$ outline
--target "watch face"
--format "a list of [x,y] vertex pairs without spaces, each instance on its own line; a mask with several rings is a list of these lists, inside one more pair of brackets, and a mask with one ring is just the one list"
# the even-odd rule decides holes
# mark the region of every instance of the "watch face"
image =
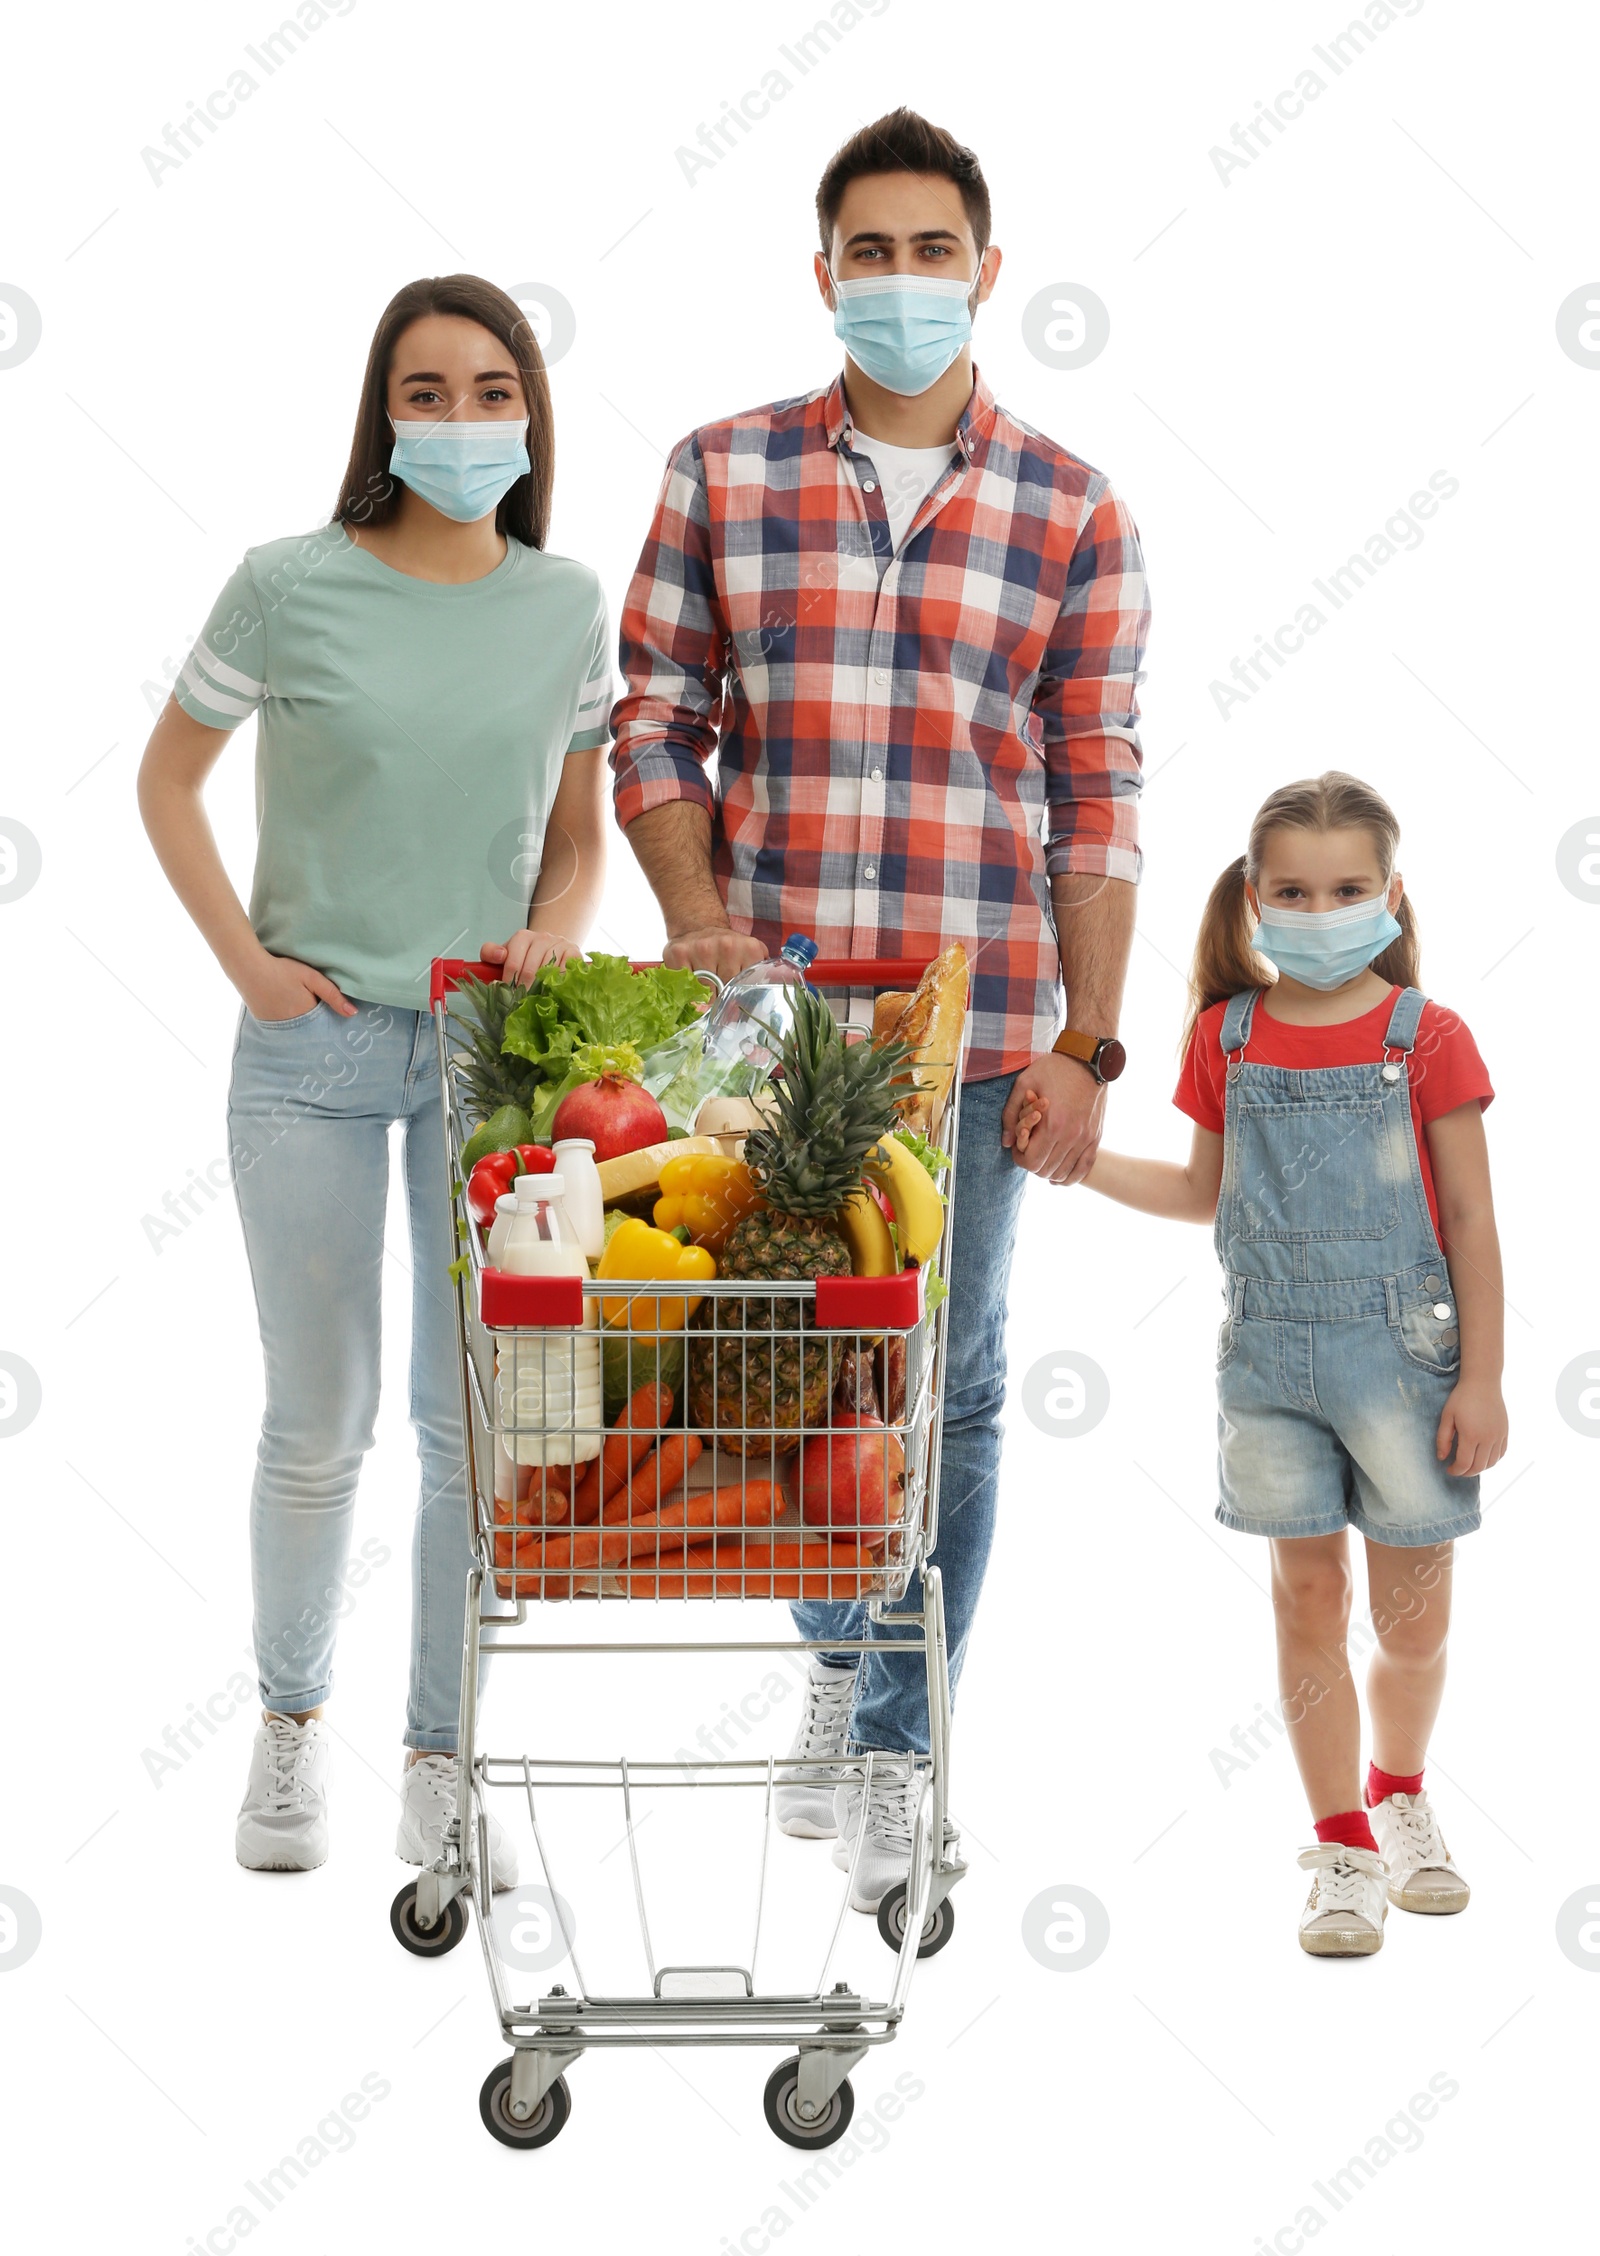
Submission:
[[1126,1062],[1126,1053],[1123,1045],[1117,1039],[1106,1039],[1099,1047],[1097,1062],[1100,1078],[1107,1083],[1122,1075]]

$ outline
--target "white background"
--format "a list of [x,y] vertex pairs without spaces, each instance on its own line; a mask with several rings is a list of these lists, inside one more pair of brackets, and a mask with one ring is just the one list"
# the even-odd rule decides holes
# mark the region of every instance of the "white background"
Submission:
[[[1556,308],[1595,277],[1592,25],[1578,8],[1414,5],[1336,78],[1315,60],[1348,8],[877,5],[803,78],[780,59],[817,11],[781,5],[444,13],[368,0],[330,18],[196,153],[154,183],[140,155],[275,27],[272,6],[193,1],[150,10],[32,10],[12,28],[1,276],[42,309],[39,349],[0,373],[8,761],[0,813],[40,841],[40,881],[0,906],[8,1060],[0,1345],[39,1374],[43,1409],[5,1439],[3,1644],[10,1743],[0,1878],[39,1908],[42,1946],[1,1983],[0,2113],[32,2244],[167,2251],[232,2245],[228,2212],[368,2074],[388,2093],[248,2236],[251,2248],[337,2250],[361,2234],[751,2251],[1066,2231],[1097,2249],[1294,2250],[1319,2210],[1318,2247],[1525,2246],[1579,2211],[1599,1981],[1557,1948],[1557,1912],[1600,1875],[1591,1739],[1594,1440],[1557,1416],[1557,1377],[1592,1348],[1595,903],[1558,882],[1557,842],[1592,815],[1596,372],[1559,349]],[[144,1755],[247,1665],[245,1510],[262,1382],[250,1290],[226,1194],[155,1250],[143,1220],[219,1156],[236,1003],[163,883],[137,825],[131,784],[153,705],[244,547],[323,522],[343,463],[370,328],[408,277],[463,268],[564,294],[577,340],[553,371],[559,450],[553,547],[594,563],[618,608],[669,444],[696,422],[826,381],[838,352],[810,279],[815,178],[840,139],[901,99],[955,129],[983,158],[1005,262],[976,350],[1003,403],[1110,473],[1142,527],[1157,613],[1144,700],[1146,872],[1110,1140],[1170,1154],[1182,976],[1202,899],[1268,788],[1337,763],[1370,778],[1398,809],[1430,990],[1465,1015],[1497,1081],[1489,1123],[1507,1265],[1510,1450],[1460,1562],[1452,1679],[1430,1771],[1474,1903],[1459,1921],[1394,1919],[1377,1960],[1318,1964],[1295,1948],[1305,1814],[1284,1741],[1223,1782],[1212,1754],[1275,1697],[1264,1549],[1213,1525],[1214,1264],[1208,1237],[1030,1186],[1012,1293],[1013,1397],[1000,1534],[960,1704],[954,1792],[973,1860],[951,1949],[921,1970],[899,2040],[857,2070],[858,2124],[900,2076],[915,2095],[808,2199],[759,2113],[766,2052],[637,2053],[580,2063],[569,2130],[542,2155],[507,2154],[478,2125],[476,2089],[500,2050],[474,1942],[435,1966],[406,1959],[388,1934],[415,1470],[404,1415],[405,1278],[396,1238],[385,1408],[356,1531],[393,1553],[360,1595],[340,1645],[331,1861],[300,1882],[243,1874],[231,1846],[251,1727],[247,1704],[155,1782]],[[636,1663],[500,1679],[488,1713],[493,1744],[668,1754],[765,1673],[738,1659],[697,1672]],[[1209,688],[1440,470],[1460,491],[1283,672],[1224,720]],[[745,1851],[707,1823],[655,1867],[659,1945],[716,1928],[728,1957],[747,1917]],[[1023,1373],[1056,1349],[1091,1356],[1110,1378],[1110,1413],[1077,1440],[1036,1432],[1015,1397]],[[1021,309],[1052,284],[1088,286],[1111,310],[1108,349],[1067,373],[1025,349]],[[1105,1905],[1111,1943],[1093,1966],[1037,1964],[1020,1938],[1025,1907],[1067,1884]],[[675,152],[776,66],[793,90],[691,185]],[[1311,66],[1328,90],[1226,183],[1208,152]],[[239,742],[210,797],[240,887],[253,851],[249,744]],[[619,840],[599,937],[647,952],[660,924]],[[1391,2159],[1338,2210],[1314,2189],[1390,2126]],[[889,1962],[868,1921],[848,1919],[839,1971],[879,1985]],[[834,1885],[826,1850],[791,1845],[785,1900]],[[1432,2077],[1455,2088],[1420,2131],[1397,2119]],[[570,1893],[597,1949],[614,1900]],[[792,1693],[749,1743],[787,1743]]]

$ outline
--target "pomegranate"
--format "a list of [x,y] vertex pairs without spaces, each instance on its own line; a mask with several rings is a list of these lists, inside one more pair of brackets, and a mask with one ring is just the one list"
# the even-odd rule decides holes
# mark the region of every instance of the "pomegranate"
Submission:
[[832,1414],[834,1431],[801,1441],[798,1482],[803,1519],[810,1525],[831,1527],[837,1534],[855,1534],[857,1540],[874,1548],[883,1540],[882,1529],[898,1525],[904,1511],[904,1450],[899,1436],[889,1432],[874,1412],[845,1409],[835,1404]]
[[661,1107],[636,1080],[609,1072],[572,1089],[557,1108],[551,1129],[551,1142],[573,1138],[592,1140],[596,1162],[608,1160],[667,1139],[668,1125]]

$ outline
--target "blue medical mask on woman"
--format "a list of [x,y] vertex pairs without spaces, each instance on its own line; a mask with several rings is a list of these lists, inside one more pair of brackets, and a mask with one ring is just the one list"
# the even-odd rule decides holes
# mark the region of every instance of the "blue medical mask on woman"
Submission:
[[1322,913],[1262,906],[1253,944],[1279,971],[1314,989],[1329,992],[1357,976],[1401,934],[1401,927],[1389,911],[1383,894]]
[[532,468],[525,441],[528,419],[517,421],[392,421],[396,441],[389,462],[390,472],[446,517],[461,523],[477,522],[492,513],[513,484]]
[[971,313],[968,301],[977,283],[956,277],[883,275],[839,282],[828,271],[835,293],[834,330],[857,365],[878,384],[901,396],[917,396],[929,389],[953,363],[971,338]]

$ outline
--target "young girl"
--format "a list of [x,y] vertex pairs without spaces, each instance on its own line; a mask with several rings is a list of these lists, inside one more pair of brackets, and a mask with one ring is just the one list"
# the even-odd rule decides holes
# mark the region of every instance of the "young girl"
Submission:
[[[435,1861],[454,1803],[464,1607],[471,1548],[454,1332],[441,1101],[427,986],[432,957],[481,954],[514,980],[577,951],[596,908],[603,872],[603,763],[611,674],[603,596],[591,569],[545,550],[554,450],[548,377],[522,309],[489,281],[458,275],[410,283],[386,307],[371,346],[349,462],[331,525],[250,550],[225,586],[151,738],[139,779],[143,819],[168,877],[242,999],[229,1103],[230,1150],[266,1359],[266,1405],[251,1510],[256,1655],[264,1711],[236,1833],[238,1860],[254,1870],[307,1870],[327,1855],[325,1723],[337,1621],[367,1566],[346,1567],[357,1479],[377,1413],[384,1257],[409,1267],[412,1283],[411,1408],[423,1474],[412,1542],[413,1636],[398,1853],[412,1863]],[[249,914],[235,894],[206,820],[202,786],[237,725],[257,715],[258,848]],[[384,1246],[390,1128],[403,1126],[410,1260]],[[490,1820],[492,1884],[514,1884],[512,1851]]]
[[[1214,1223],[1227,1303],[1218,1352],[1220,1521],[1270,1540],[1282,1708],[1318,1836],[1298,1861],[1315,1875],[1298,1934],[1303,1949],[1321,1956],[1367,1955],[1381,1947],[1387,1904],[1426,1914],[1461,1911],[1470,1893],[1448,1850],[1423,1784],[1426,1748],[1443,1689],[1454,1538],[1479,1526],[1478,1477],[1505,1454],[1501,1270],[1482,1117],[1493,1090],[1472,1038],[1457,1016],[1421,995],[1415,921],[1395,865],[1399,826],[1384,800],[1354,777],[1336,771],[1274,792],[1254,818],[1247,851],[1222,874],[1208,900],[1196,950],[1186,1051],[1175,1102],[1196,1124],[1185,1166],[1099,1152],[1087,1180],[1097,1192],[1152,1214]],[[1346,1527],[1363,1535],[1376,1648],[1367,1681],[1374,1755],[1358,1792],[1360,1718],[1345,1645],[1351,1596]]]

